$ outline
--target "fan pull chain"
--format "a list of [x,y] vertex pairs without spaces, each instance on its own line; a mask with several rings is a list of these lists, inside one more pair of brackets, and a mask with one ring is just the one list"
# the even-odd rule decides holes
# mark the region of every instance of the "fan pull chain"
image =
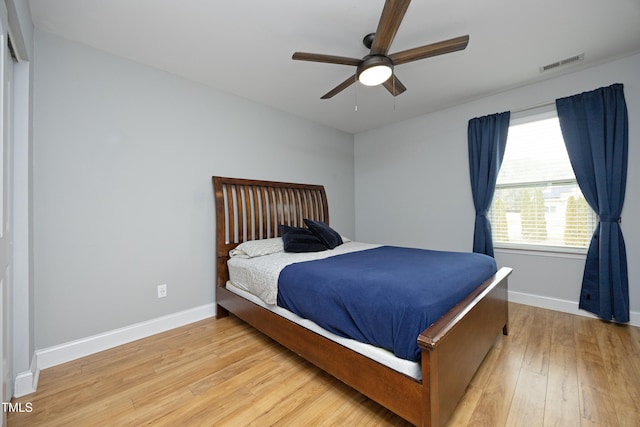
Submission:
[[358,110],[358,96],[357,98],[358,92],[358,84],[357,86],[358,81],[356,80],[358,80],[356,75],[354,75],[355,83],[355,92],[354,90],[355,97],[354,104],[355,102],[355,107],[354,111],[357,112]]
[[393,100],[393,110],[395,113],[396,108],[396,104],[395,85],[395,74],[393,71],[392,76],[392,82]]

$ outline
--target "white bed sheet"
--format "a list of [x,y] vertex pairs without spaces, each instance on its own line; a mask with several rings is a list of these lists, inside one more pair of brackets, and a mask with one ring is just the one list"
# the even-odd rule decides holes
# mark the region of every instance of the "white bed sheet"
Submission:
[[341,345],[390,368],[418,380],[422,379],[421,363],[398,358],[390,351],[351,339],[339,336],[322,328],[313,321],[303,318],[285,309],[274,304],[267,304],[261,299],[247,291],[237,287],[230,281],[225,285],[228,290],[266,309]]
[[294,263],[326,258],[337,255],[379,247],[381,245],[368,243],[349,241],[331,250],[307,253],[296,253],[278,252],[268,255],[256,257],[250,259],[232,256],[228,261],[229,277],[234,286],[255,295],[267,304],[272,305],[277,304],[278,277],[280,273],[286,266]]

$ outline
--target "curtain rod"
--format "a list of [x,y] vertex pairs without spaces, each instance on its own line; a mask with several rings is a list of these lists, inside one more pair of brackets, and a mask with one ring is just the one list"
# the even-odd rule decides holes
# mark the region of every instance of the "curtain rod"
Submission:
[[552,102],[547,102],[533,105],[525,107],[520,109],[514,110],[511,111],[512,114],[517,113],[519,113],[539,108],[546,107],[551,105],[555,105],[555,101],[550,101]]

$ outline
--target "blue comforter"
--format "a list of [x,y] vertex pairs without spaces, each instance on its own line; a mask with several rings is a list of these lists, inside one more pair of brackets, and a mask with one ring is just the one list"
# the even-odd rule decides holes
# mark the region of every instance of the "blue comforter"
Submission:
[[339,255],[324,259],[292,264],[284,268],[279,275],[277,301],[278,305],[314,322],[333,333],[390,350],[398,357],[414,361],[421,358],[416,336],[497,271],[495,260],[489,256],[473,253],[445,252],[387,246]]

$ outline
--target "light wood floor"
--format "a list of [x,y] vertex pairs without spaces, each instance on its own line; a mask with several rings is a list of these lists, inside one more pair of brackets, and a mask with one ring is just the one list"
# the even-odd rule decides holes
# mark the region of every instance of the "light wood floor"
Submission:
[[[229,425],[234,426],[305,425],[390,426],[407,425],[403,420],[329,376],[233,317],[219,320],[209,319],[42,371],[37,392],[16,401],[32,403],[32,413],[10,413],[7,426],[48,426]],[[449,426],[640,426],[640,332],[638,328],[608,324],[597,320],[510,303],[510,336],[500,336],[478,371],[450,422]]]

